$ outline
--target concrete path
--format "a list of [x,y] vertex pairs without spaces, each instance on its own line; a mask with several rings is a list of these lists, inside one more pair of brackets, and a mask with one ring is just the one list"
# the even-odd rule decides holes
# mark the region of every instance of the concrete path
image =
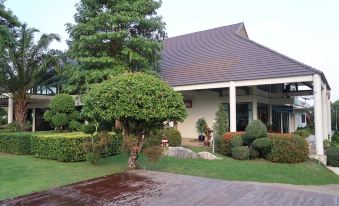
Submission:
[[299,186],[279,184],[251,183],[245,182],[227,181],[167,173],[150,171],[134,171],[136,172],[123,173],[102,177],[77,183],[63,187],[51,189],[47,191],[33,194],[1,202],[0,205],[51,205],[55,206],[60,205],[131,205],[164,206],[169,205],[182,206],[201,205],[208,206],[217,205],[244,206],[248,205],[255,206],[290,206],[294,205],[303,206],[339,206],[339,185],[319,186]]

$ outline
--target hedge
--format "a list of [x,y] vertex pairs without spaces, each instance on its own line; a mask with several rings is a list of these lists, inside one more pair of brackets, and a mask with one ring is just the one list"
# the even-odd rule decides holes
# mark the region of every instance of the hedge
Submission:
[[232,156],[234,159],[243,160],[248,160],[250,156],[250,151],[248,147],[246,146],[238,146],[240,147],[236,147],[232,148]]
[[32,136],[31,133],[22,132],[18,132],[16,133],[0,133],[0,151],[14,154],[30,154],[30,151],[31,147],[30,142]]
[[327,158],[327,164],[331,166],[338,167],[339,167],[339,146],[332,146],[328,148],[327,148],[326,152]]
[[245,134],[245,132],[228,132],[224,134],[224,139],[231,139],[235,136],[244,136]]
[[[91,136],[83,133],[75,132],[75,133],[43,134],[32,137],[31,142],[31,153],[38,158],[49,159],[67,162],[84,161],[86,160],[86,153],[84,150],[84,143],[92,140]],[[112,135],[112,144],[110,144],[109,148],[105,150],[103,156],[108,156],[119,153],[121,147],[122,141],[122,137],[119,135]]]
[[294,163],[301,162],[305,161],[308,157],[309,152],[308,145],[307,141],[303,138],[297,135],[283,134],[284,135],[278,134],[269,134],[268,136],[272,141],[272,148],[270,153],[268,156],[268,160],[273,161],[271,162],[288,163]]

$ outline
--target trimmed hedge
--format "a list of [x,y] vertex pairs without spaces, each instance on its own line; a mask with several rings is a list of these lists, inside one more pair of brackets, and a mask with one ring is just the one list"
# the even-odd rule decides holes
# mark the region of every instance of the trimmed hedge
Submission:
[[30,154],[31,146],[30,141],[32,136],[31,133],[19,132],[15,133],[0,133],[0,151],[15,154]]
[[339,146],[333,146],[329,147],[326,151],[327,159],[327,164],[331,166],[338,167],[339,167]]
[[146,148],[156,146],[160,146],[163,136],[167,138],[169,142],[169,146],[174,147],[180,146],[182,141],[182,137],[180,132],[177,129],[173,128],[166,128],[164,129],[156,129],[152,131],[146,136],[143,148]]
[[246,130],[246,136],[251,137],[255,139],[268,136],[267,135],[267,128],[265,124],[259,120],[253,120],[252,122],[247,125]]
[[238,147],[242,146],[243,142],[242,136],[237,135],[235,136],[231,139],[231,146],[234,147]]
[[288,163],[293,163],[302,162],[306,160],[308,158],[309,150],[307,141],[303,138],[297,135],[293,135],[285,134],[284,135],[278,134],[269,134],[268,136],[272,141],[272,148],[270,153],[268,156],[268,160],[273,161],[271,162]]
[[221,154],[227,156],[231,156],[232,152],[231,147],[231,140],[230,138],[226,138],[220,141],[220,148],[219,150]]
[[246,146],[238,146],[240,147],[236,147],[232,148],[232,156],[234,159],[243,160],[248,160],[250,156],[250,151],[248,147]]
[[[82,133],[61,133],[57,134],[43,134],[31,137],[31,153],[39,158],[56,160],[61,161],[67,162],[84,161],[86,160],[86,153],[84,149],[84,143],[92,140],[92,136]],[[103,156],[108,156],[119,153],[122,143],[122,137],[119,135],[112,135],[112,144],[110,144],[109,148],[105,150]]]
[[245,134],[245,132],[228,132],[224,134],[224,139],[231,139],[235,136],[244,136]]
[[165,128],[167,129],[163,129],[163,135],[168,138],[169,144],[169,146],[173,147],[177,147],[181,145],[182,139],[181,134],[177,129],[173,128]]

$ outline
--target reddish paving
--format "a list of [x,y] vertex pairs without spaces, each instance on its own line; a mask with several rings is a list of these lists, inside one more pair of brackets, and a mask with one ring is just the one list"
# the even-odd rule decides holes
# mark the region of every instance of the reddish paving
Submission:
[[110,203],[118,204],[126,204],[133,203],[135,199],[141,198],[141,191],[150,190],[156,186],[152,180],[144,176],[142,176],[132,173],[121,173],[107,176],[84,181],[58,188],[54,188],[46,191],[32,194],[0,202],[0,205],[9,205],[7,206],[16,205],[34,206],[41,205],[75,206],[86,205],[106,205]]
[[308,206],[339,206],[339,188],[333,185],[334,191],[330,193],[322,193],[316,188],[305,186],[284,185],[252,183],[228,181],[183,175],[151,171],[140,171],[142,170],[131,173],[121,173],[89,180],[58,188],[54,188],[44,192],[36,193],[0,202],[0,205],[10,206],[14,205],[27,206],[38,206],[47,205],[58,206],[103,205],[107,206],[116,205],[136,205],[157,206],[176,205],[174,206],[219,205],[242,206],[246,205],[257,206],[268,206],[277,205],[285,206],[289,205]]

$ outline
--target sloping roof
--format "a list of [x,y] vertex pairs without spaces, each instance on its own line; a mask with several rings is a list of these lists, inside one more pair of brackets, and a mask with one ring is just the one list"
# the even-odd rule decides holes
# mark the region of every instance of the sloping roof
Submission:
[[231,25],[170,38],[164,41],[164,48],[160,65],[160,75],[172,86],[178,86],[221,82],[245,80],[252,80],[272,78],[311,75],[317,73],[321,74],[325,82],[327,82],[322,72],[263,46],[247,38],[246,30],[243,23]]

